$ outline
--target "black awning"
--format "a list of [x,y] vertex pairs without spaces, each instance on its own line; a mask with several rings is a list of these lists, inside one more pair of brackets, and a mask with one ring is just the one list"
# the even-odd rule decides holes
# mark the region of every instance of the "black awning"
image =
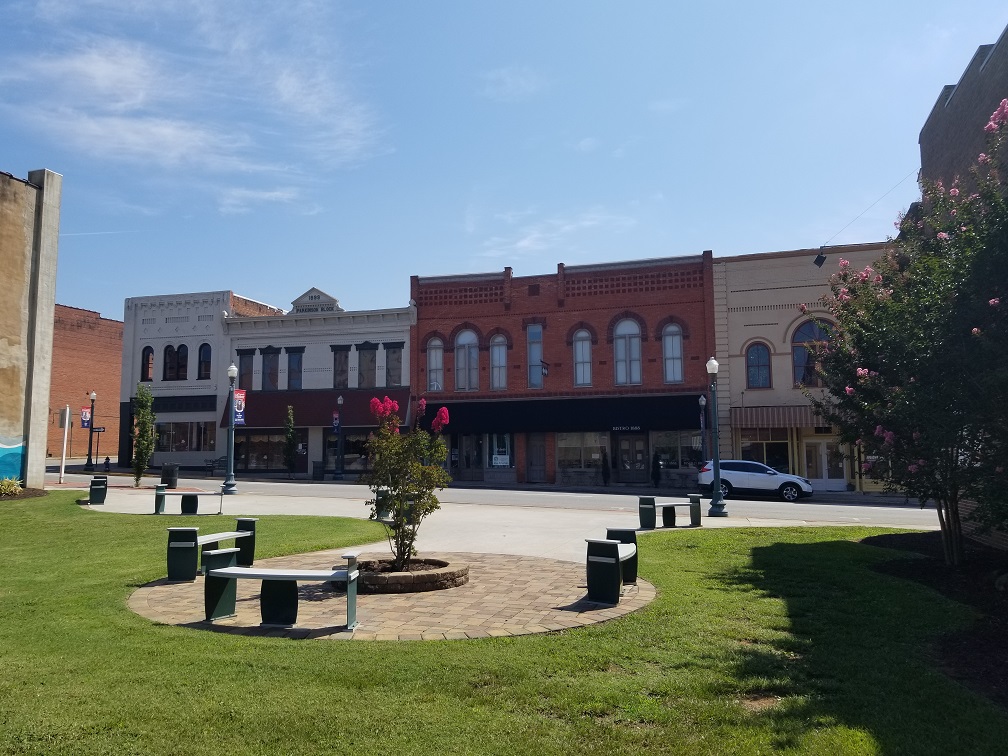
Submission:
[[698,403],[699,394],[683,395],[606,397],[458,402],[439,402],[429,396],[427,414],[432,416],[441,405],[447,407],[449,414],[448,433],[615,431],[686,430],[699,428],[700,409]]
[[[405,421],[410,415],[410,395],[408,387],[383,387],[363,389],[333,389],[290,391],[246,391],[245,428],[283,428],[286,422],[288,404],[294,408],[295,424],[299,427],[331,426],[334,412],[341,408],[337,398],[341,396],[345,399],[341,409],[341,421],[344,428],[373,428],[377,426],[377,421],[370,411],[370,400],[375,397],[380,398],[388,396],[399,403],[399,417]],[[226,399],[220,427],[227,427],[229,420]]]

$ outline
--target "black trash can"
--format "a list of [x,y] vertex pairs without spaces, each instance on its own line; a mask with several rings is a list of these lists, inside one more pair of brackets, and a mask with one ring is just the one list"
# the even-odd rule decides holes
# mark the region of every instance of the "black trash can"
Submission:
[[161,483],[166,485],[166,489],[176,489],[178,485],[178,465],[174,463],[166,463],[162,465],[161,474]]
[[325,473],[325,463],[322,461],[312,461],[312,481],[323,481]]

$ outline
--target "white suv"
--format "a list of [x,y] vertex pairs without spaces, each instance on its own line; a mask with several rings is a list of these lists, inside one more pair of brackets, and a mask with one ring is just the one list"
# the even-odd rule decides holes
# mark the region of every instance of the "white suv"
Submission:
[[[734,491],[759,494],[778,493],[784,500],[794,501],[801,497],[812,495],[813,489],[810,481],[805,478],[780,472],[759,462],[740,460],[722,460],[720,464],[721,490],[722,498],[728,498]],[[707,461],[699,473],[698,478],[699,485],[713,492],[713,461]]]

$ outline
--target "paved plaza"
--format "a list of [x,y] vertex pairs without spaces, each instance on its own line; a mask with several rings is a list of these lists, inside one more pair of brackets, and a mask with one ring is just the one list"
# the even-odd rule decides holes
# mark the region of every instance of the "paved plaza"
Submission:
[[[220,632],[294,637],[369,640],[451,640],[551,632],[602,622],[642,608],[656,597],[656,588],[643,579],[626,587],[617,606],[595,604],[586,600],[585,539],[604,537],[606,527],[638,528],[637,495],[610,493],[599,496],[528,491],[467,492],[452,488],[442,492],[442,506],[421,527],[417,545],[419,555],[470,566],[469,583],[445,590],[403,594],[359,594],[356,630],[345,630],[346,594],[323,584],[300,584],[297,624],[290,628],[260,625],[258,580],[238,580],[237,616],[211,624],[204,621],[202,578],[183,583],[160,580],[138,588],[129,598],[129,608],[152,621]],[[217,480],[180,480],[178,491],[199,492],[199,513],[191,521],[203,534],[231,529],[234,517],[279,514],[367,517],[368,488],[357,484],[245,482],[239,495],[219,497]],[[908,507],[731,502],[727,518],[703,518],[703,527],[875,524],[928,529],[938,527],[934,513]],[[154,479],[146,479],[138,490],[127,477],[111,476],[106,503],[89,507],[97,512],[154,516]],[[343,568],[342,553],[359,550],[362,559],[388,557],[389,549],[385,541],[334,550],[256,560],[256,566],[307,569]],[[90,476],[68,475],[65,483],[47,482],[47,487],[85,488]],[[167,513],[179,514],[179,497],[168,497]],[[646,554],[649,533],[638,534],[639,549]]]

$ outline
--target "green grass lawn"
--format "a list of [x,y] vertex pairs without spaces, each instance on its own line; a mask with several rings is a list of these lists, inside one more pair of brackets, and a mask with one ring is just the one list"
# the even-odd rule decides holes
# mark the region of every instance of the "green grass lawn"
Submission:
[[[165,575],[165,526],[192,521],[179,517],[128,516],[82,510],[73,503],[76,492],[57,492],[43,498],[0,503],[0,752],[7,754],[343,754],[744,753],[1002,753],[1008,730],[1006,713],[946,678],[929,659],[929,642],[971,623],[972,611],[920,586],[872,572],[871,565],[895,554],[855,542],[878,529],[852,528],[679,530],[641,536],[641,574],[660,590],[651,606],[616,621],[558,634],[472,641],[426,642],[305,641],[241,636],[153,624],[127,610],[126,599],[136,586]],[[380,527],[367,521],[279,516],[260,518],[256,556],[271,556],[382,540]]]

